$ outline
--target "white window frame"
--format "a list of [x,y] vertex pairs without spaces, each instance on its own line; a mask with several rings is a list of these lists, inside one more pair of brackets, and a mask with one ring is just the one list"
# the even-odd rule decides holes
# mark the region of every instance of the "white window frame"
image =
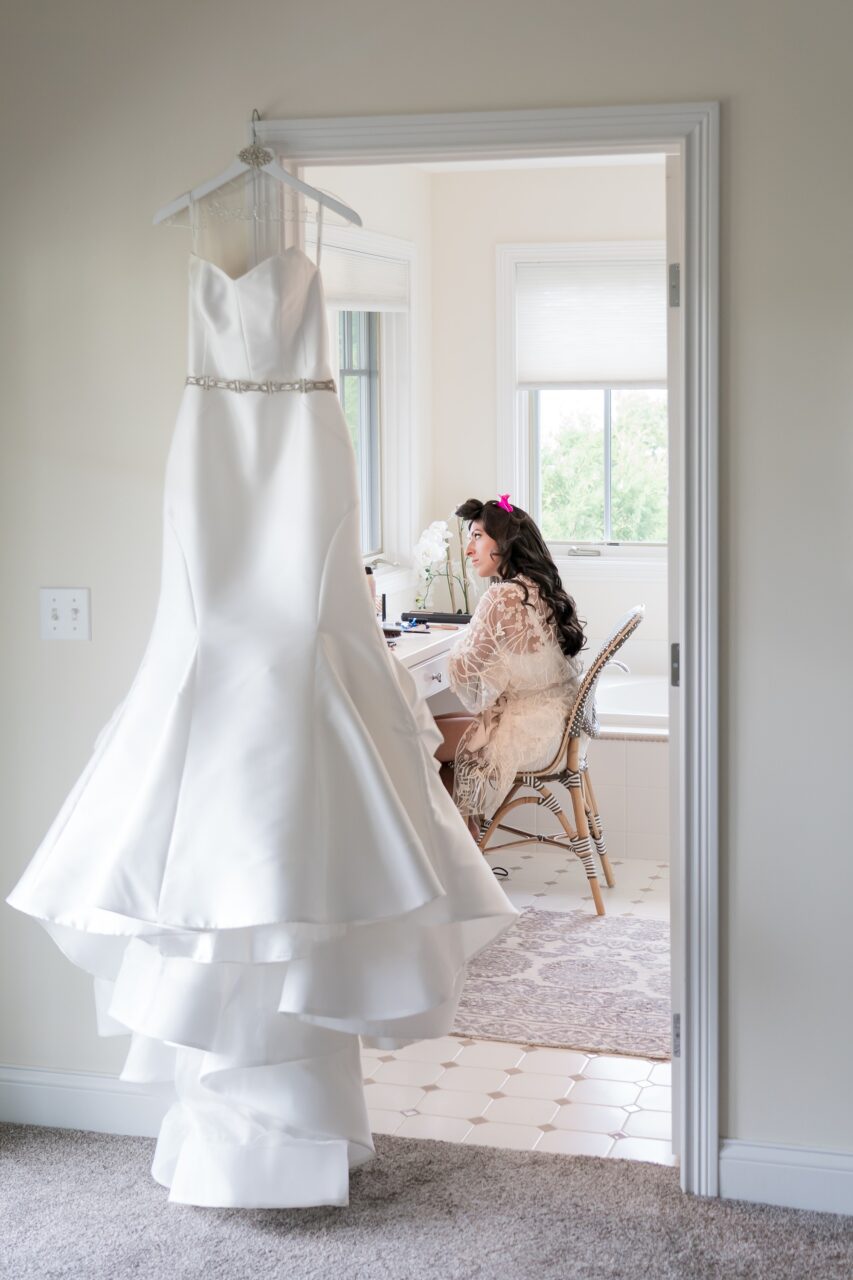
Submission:
[[[665,240],[643,240],[528,244],[512,243],[496,245],[496,299],[497,379],[496,395],[498,491],[515,495],[521,507],[530,510],[533,498],[532,451],[527,390],[518,390],[516,315],[516,267],[519,263],[540,262],[563,262],[624,257],[638,251],[659,250],[665,261]],[[576,543],[554,542],[548,544],[561,573],[570,568],[572,581],[636,578],[646,581],[665,581],[667,576],[668,544],[620,544],[612,547],[604,543],[580,541]]]
[[[357,376],[359,380],[361,411],[365,408],[365,377],[376,374],[375,383],[367,395],[370,410],[369,421],[364,422],[363,413],[359,412],[359,440],[357,456],[361,494],[361,545],[376,543],[365,555],[374,556],[381,555],[384,539],[382,516],[382,480],[383,430],[380,391],[383,373],[382,350],[381,314],[366,308],[329,308],[330,317],[335,323],[332,331],[337,339],[340,352],[342,322],[346,333],[345,317],[350,317],[350,330],[354,321],[364,317],[367,336],[366,344],[369,356],[375,361],[375,365],[361,360],[364,367],[355,369],[339,365],[338,394],[344,407],[344,377]],[[368,501],[365,503],[365,486],[368,490]]]
[[[414,442],[422,425],[418,419],[417,369],[418,263],[417,245],[405,239],[352,227],[324,227],[323,246],[404,263],[408,274],[408,310],[404,312],[380,312],[379,327],[380,508],[381,550],[364,556],[364,564],[373,566],[379,590],[390,594],[415,585],[419,578],[408,562],[419,531],[415,527],[418,516],[415,488],[416,475]],[[335,318],[340,312],[331,302],[328,309]],[[361,310],[372,309],[366,303]]]

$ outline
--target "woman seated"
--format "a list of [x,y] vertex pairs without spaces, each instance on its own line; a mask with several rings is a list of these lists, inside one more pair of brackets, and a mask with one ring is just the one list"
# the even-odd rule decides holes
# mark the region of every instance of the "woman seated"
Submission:
[[468,712],[436,716],[445,741],[435,754],[442,763],[441,775],[476,839],[479,834],[478,816],[492,817],[519,771],[547,767],[558,750],[584,666],[577,656],[585,646],[585,635],[572,598],[564,590],[554,561],[534,520],[504,496],[498,501],[469,499],[455,513],[469,522],[470,540],[465,552],[479,576],[494,579],[479,601],[470,623],[450,650],[448,683]]

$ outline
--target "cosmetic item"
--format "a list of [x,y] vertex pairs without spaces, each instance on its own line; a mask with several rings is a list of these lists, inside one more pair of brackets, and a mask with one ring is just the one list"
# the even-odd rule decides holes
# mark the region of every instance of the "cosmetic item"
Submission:
[[413,619],[433,623],[450,623],[465,624],[470,622],[472,614],[466,613],[447,613],[418,610],[401,613],[401,620],[406,621]]
[[371,566],[365,566],[365,573],[367,577],[368,586],[374,607],[375,610],[377,606],[376,596],[377,596],[376,582],[373,570]]

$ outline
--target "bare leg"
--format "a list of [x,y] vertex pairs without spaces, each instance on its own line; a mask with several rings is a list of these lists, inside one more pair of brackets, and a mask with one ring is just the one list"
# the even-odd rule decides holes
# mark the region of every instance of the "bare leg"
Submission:
[[[467,713],[449,713],[435,717],[436,724],[443,733],[444,739],[436,752],[437,759],[442,762],[440,776],[449,794],[453,795],[453,770],[451,765],[455,758],[457,748],[462,735],[475,718]],[[476,843],[479,839],[479,825],[475,815],[467,815],[466,820],[469,830]]]
[[436,758],[442,762],[454,761],[459,741],[465,731],[475,718],[468,713],[449,713],[435,717],[435,723],[442,733],[444,740],[436,750]]

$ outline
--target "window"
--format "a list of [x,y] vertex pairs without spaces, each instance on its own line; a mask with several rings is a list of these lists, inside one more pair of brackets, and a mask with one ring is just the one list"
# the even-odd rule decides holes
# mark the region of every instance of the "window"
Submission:
[[[414,341],[412,279],[416,276],[416,250],[410,242],[355,227],[327,227],[323,235],[322,280],[328,318],[330,369],[337,382],[357,461],[361,515],[360,541],[363,556],[382,575],[414,573],[398,563],[410,556],[416,480],[412,466],[417,402],[413,394],[412,353]],[[316,224],[306,226],[306,244],[316,246]]]
[[668,515],[668,430],[666,389],[606,387],[598,389],[554,389],[528,390],[531,491],[531,511],[547,542],[635,543],[666,544]]
[[550,544],[592,544],[604,556],[610,547],[648,549],[652,559],[664,554],[668,535],[668,466],[666,247],[662,240],[498,246],[498,437],[500,486],[518,494]]
[[356,454],[361,502],[361,545],[363,555],[378,553],[382,548],[380,479],[381,475],[379,393],[379,313],[367,311],[339,311],[338,316],[339,371],[339,394]]

